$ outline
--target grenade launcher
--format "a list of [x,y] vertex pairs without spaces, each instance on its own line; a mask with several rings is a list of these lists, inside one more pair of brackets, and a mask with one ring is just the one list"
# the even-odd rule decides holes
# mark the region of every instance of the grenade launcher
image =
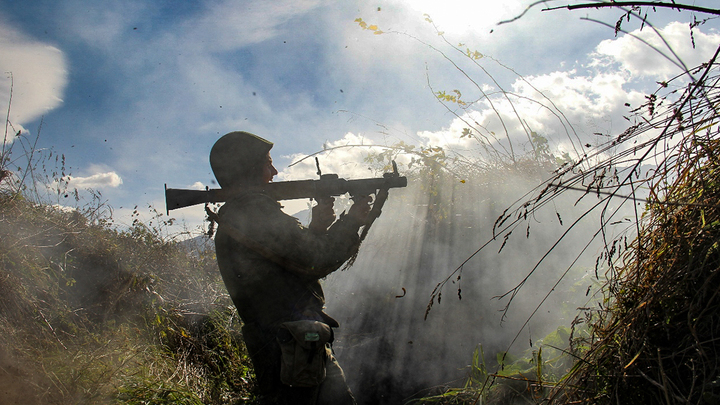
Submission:
[[286,200],[306,198],[317,198],[340,195],[348,193],[352,196],[362,196],[371,194],[383,189],[407,187],[407,178],[399,176],[396,166],[393,161],[393,173],[384,173],[383,177],[349,180],[341,178],[336,174],[321,174],[319,180],[308,180],[276,182],[241,189],[217,189],[195,190],[165,188],[166,204],[167,211],[203,203],[215,203],[228,201],[234,197],[249,192],[266,194],[277,200]]

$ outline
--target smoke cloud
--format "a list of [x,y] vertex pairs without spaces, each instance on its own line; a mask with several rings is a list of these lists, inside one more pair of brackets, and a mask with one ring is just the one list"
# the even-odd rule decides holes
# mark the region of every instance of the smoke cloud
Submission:
[[[412,181],[407,189],[391,189],[389,200],[362,247],[355,265],[347,271],[333,273],[325,282],[328,312],[340,321],[335,348],[352,387],[363,404],[400,404],[415,395],[432,393],[430,387],[461,386],[468,374],[473,351],[481,344],[488,359],[494,359],[496,353],[509,350],[520,353],[560,326],[569,326],[579,308],[587,303],[586,291],[589,286],[599,245],[591,247],[583,260],[577,262],[559,286],[554,285],[589,242],[598,225],[590,220],[580,223],[575,234],[553,249],[548,257],[529,278],[506,311],[507,298],[497,299],[519,284],[566,229],[589,205],[592,199],[575,204],[577,195],[557,200],[557,206],[537,213],[522,223],[504,243],[507,232],[495,235],[495,241],[464,265],[460,273],[451,273],[485,242],[493,240],[493,225],[502,211],[542,180],[535,175],[498,170],[462,183],[453,177]],[[426,315],[433,288],[450,275],[452,281],[445,286]],[[552,289],[556,290],[531,318],[532,313]],[[488,361],[491,370],[495,361]]]

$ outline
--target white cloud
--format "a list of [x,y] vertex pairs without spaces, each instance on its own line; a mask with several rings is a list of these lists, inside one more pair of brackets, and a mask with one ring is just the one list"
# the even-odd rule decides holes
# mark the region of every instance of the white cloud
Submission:
[[[385,149],[366,138],[352,133],[346,133],[341,139],[334,141],[329,141],[322,145],[324,152],[317,155],[322,173],[326,174],[333,173],[347,179],[372,177],[376,175],[371,164],[365,162],[368,155]],[[278,176],[279,181],[287,181],[317,178],[317,169],[315,159],[302,154],[296,154],[289,157],[294,164],[281,170]]]
[[22,125],[30,122],[62,104],[62,96],[68,81],[65,56],[60,50],[47,44],[32,40],[9,26],[4,22],[0,27],[0,72],[2,76],[0,80],[0,105],[6,106],[10,99],[10,93],[12,88],[12,101],[10,113],[10,120],[17,130],[22,129]]
[[[571,114],[588,118],[598,119],[614,112],[626,102],[638,103],[643,101],[643,95],[634,91],[627,91],[623,88],[627,83],[627,79],[620,73],[600,73],[593,75],[581,75],[574,71],[558,72],[526,78],[533,86],[539,90],[556,105],[559,110],[566,114]],[[513,87],[515,91],[522,95],[535,98],[543,102],[538,93],[525,82],[517,81]]]
[[198,182],[193,183],[190,187],[190,189],[195,190],[205,190],[206,186],[201,182],[198,181]]
[[451,147],[455,149],[467,149],[477,145],[475,138],[463,136],[463,130],[468,127],[465,121],[480,121],[484,120],[483,112],[478,111],[474,111],[457,118],[453,119],[448,127],[440,131],[422,131],[417,134],[426,141],[424,145],[429,146]]
[[54,204],[50,206],[57,211],[67,213],[78,212],[78,208],[59,204]]
[[[623,117],[629,110],[625,103],[635,107],[644,102],[644,94],[626,88],[627,80],[621,73],[604,73],[593,75],[582,75],[575,71],[558,71],[543,75],[533,76],[515,80],[508,99],[500,96],[492,96],[492,105],[486,100],[452,120],[450,124],[440,131],[425,131],[418,133],[429,145],[440,146],[470,158],[477,158],[488,155],[481,143],[507,157],[512,153],[518,155],[530,150],[528,131],[533,131],[547,138],[552,150],[571,151],[580,148],[580,144],[603,142],[607,139],[598,139],[596,134],[613,135],[623,131],[626,123]],[[472,127],[479,131],[473,132],[475,137],[463,137],[463,129]]]
[[[590,55],[592,71],[558,71],[516,79],[510,87],[507,99],[501,95],[491,96],[491,100],[483,99],[481,95],[463,91],[463,100],[481,99],[481,101],[464,111],[451,104],[460,114],[441,130],[422,131],[417,133],[428,145],[444,147],[448,151],[461,153],[465,156],[478,158],[487,154],[480,142],[506,156],[527,152],[530,147],[528,132],[533,131],[549,139],[551,150],[583,153],[580,149],[587,144],[595,146],[622,132],[628,124],[625,118],[631,108],[637,108],[645,102],[645,94],[632,89],[637,85],[636,79],[652,76],[657,79],[665,79],[679,73],[678,69],[650,48],[631,36],[626,35],[618,39],[602,41]],[[705,62],[712,54],[720,40],[720,34],[706,34],[696,28],[694,34],[696,48],[692,49],[688,24],[676,23],[669,24],[659,32],[689,67]],[[642,31],[632,33],[657,46],[660,40],[652,30],[647,27]],[[476,137],[463,137],[463,130],[471,126],[477,129]]]
[[121,178],[117,173],[112,171],[108,172],[104,172],[96,173],[86,177],[78,176],[70,176],[69,185],[70,188],[84,189],[93,188],[91,189],[111,188],[115,188],[122,184],[123,182]]
[[[518,79],[513,83],[507,99],[500,95],[492,95],[492,107],[488,101],[478,103],[452,120],[442,130],[422,131],[417,132],[419,139],[415,151],[421,147],[440,146],[449,154],[458,154],[470,161],[489,157],[487,150],[494,150],[507,157],[514,152],[516,157],[530,151],[531,147],[527,131],[534,131],[548,139],[552,152],[580,152],[581,146],[587,143],[595,145],[607,141],[608,137],[595,135],[599,133],[608,136],[616,135],[624,130],[627,122],[623,117],[631,108],[637,107],[645,101],[644,94],[627,88],[627,75],[620,73],[581,74],[574,71],[560,71]],[[321,147],[327,151],[318,155],[323,173],[335,173],[346,178],[360,178],[377,176],[377,166],[365,161],[368,155],[385,151],[387,147],[360,135],[346,133],[341,139],[327,142]],[[279,181],[286,181],[313,178],[317,176],[314,158],[306,158],[301,162],[282,170],[278,177]],[[413,156],[400,154],[395,157],[402,171]],[[464,130],[471,126],[479,130],[473,137],[463,136]],[[305,155],[298,154],[289,157],[293,161],[300,161]]]
[[663,42],[663,38],[677,56],[685,63],[688,68],[692,68],[706,62],[711,57],[720,41],[720,34],[708,34],[702,31],[702,26],[693,30],[695,48],[693,48],[690,35],[690,29],[686,23],[672,22],[663,28],[659,29],[657,33],[647,26],[642,31],[638,30],[633,31],[628,35],[623,35],[616,39],[604,40],[596,47],[597,56],[605,56],[618,63],[635,76],[647,76],[663,80],[668,79],[682,72],[679,67],[646,44],[640,41],[640,39],[648,43],[676,61],[677,59]]

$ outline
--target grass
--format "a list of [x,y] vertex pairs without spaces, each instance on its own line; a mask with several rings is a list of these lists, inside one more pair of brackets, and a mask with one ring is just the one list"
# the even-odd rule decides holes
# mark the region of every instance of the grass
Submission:
[[20,194],[0,194],[0,331],[4,338],[0,345],[0,380],[8,398],[16,397],[29,404],[208,404],[253,403],[253,373],[240,335],[238,317],[217,273],[213,250],[204,245],[190,249],[162,238],[160,228],[152,228],[138,221],[126,230],[113,229],[107,221],[90,221],[77,211],[64,211],[23,199]]
[[[585,398],[589,389],[595,402],[614,403],[621,398],[623,403],[717,403],[720,399],[720,343],[717,339],[720,333],[720,161],[717,157],[720,152],[720,141],[699,136],[679,158],[675,181],[663,190],[663,199],[649,203],[644,225],[638,237],[625,254],[624,265],[618,268],[605,289],[612,298],[604,309],[595,314],[592,326],[593,334],[583,361],[593,365],[577,371],[572,377],[576,387],[565,394],[572,398]],[[664,202],[684,202],[680,206]]]

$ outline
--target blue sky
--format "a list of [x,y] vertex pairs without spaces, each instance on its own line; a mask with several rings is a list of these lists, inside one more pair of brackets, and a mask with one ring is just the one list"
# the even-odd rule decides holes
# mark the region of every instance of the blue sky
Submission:
[[[11,73],[14,80],[10,122],[33,138],[42,120],[39,145],[65,154],[73,175],[73,187],[100,189],[122,224],[135,205],[164,207],[163,184],[173,187],[214,186],[207,156],[214,141],[224,133],[239,129],[254,132],[277,143],[272,154],[283,180],[314,176],[312,166],[286,166],[303,155],[344,143],[437,145],[471,154],[479,148],[459,136],[463,125],[434,99],[432,90],[460,89],[470,100],[478,90],[429,44],[458,60],[462,60],[435,32],[423,15],[427,13],[452,44],[463,43],[486,56],[480,60],[499,82],[495,83],[475,66],[462,65],[488,94],[500,86],[532,99],[540,96],[494,61],[498,60],[522,75],[561,109],[584,142],[593,142],[592,133],[618,134],[623,131],[624,102],[638,107],[657,82],[672,77],[676,69],[650,48],[601,24],[581,19],[587,17],[613,25],[621,13],[617,10],[598,10],[541,12],[539,6],[514,23],[499,25],[495,23],[518,15],[531,1],[429,1],[389,0],[344,2],[316,0],[171,2],[155,0],[90,1],[82,0],[0,0],[0,70]],[[693,15],[662,10],[648,16],[688,65],[705,61],[720,43],[717,20],[712,20],[694,30],[696,49],[690,45],[688,24]],[[551,147],[564,152],[573,149],[560,123],[536,104],[518,104],[526,123],[551,140]],[[351,177],[368,173],[361,161],[366,150],[354,149],[320,159],[327,170]],[[492,112],[487,103],[479,102],[469,114],[492,130]],[[174,215],[196,225],[203,217],[202,209],[183,209]],[[9,73],[0,76],[0,107],[7,108],[10,84]],[[357,17],[386,32],[378,36],[359,27]],[[630,31],[640,28],[637,19],[623,26]],[[692,1],[694,5],[714,7],[714,1]],[[524,138],[519,135],[514,146],[522,151]],[[647,27],[638,35],[657,38]],[[497,99],[500,110],[510,107]]]

